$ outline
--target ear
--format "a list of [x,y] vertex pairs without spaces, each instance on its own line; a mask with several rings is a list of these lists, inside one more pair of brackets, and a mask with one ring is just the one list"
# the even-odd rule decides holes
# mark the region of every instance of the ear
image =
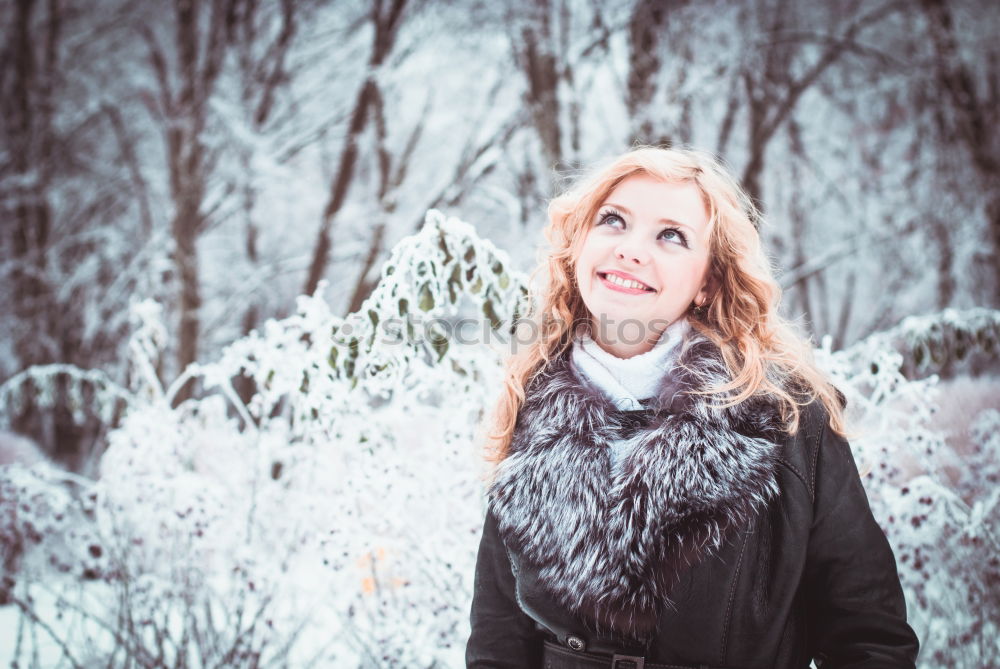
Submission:
[[712,268],[708,268],[705,280],[701,288],[694,298],[694,303],[698,306],[703,306],[709,303],[717,290],[719,283]]

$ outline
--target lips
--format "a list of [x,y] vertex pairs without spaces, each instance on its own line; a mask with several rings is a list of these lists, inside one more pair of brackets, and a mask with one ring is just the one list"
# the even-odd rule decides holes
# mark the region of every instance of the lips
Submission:
[[[605,285],[621,291],[637,294],[649,292],[655,292],[655,290],[637,278],[626,273],[615,270],[608,272],[597,272],[597,275]],[[608,276],[613,274],[619,278],[638,283],[644,288],[641,289],[629,288],[614,283],[609,280]]]

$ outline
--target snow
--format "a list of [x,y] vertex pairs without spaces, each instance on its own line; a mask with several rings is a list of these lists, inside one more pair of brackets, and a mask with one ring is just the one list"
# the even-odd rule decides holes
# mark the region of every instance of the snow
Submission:
[[[959,384],[942,370],[996,359],[1000,334],[995,306],[997,250],[989,229],[995,177],[971,159],[963,113],[979,112],[984,128],[997,125],[989,94],[995,76],[997,15],[981,0],[951,4],[956,51],[946,65],[968,72],[969,97],[957,105],[940,85],[940,45],[923,10],[894,11],[850,34],[852,24],[873,9],[865,4],[690,3],[669,10],[648,107],[628,116],[631,2],[569,0],[544,18],[532,3],[409,3],[385,64],[375,72],[385,108],[384,147],[371,118],[359,139],[355,177],[331,229],[331,259],[316,294],[299,298],[375,37],[369,3],[294,3],[295,32],[283,61],[271,115],[260,123],[253,114],[280,49],[281,3],[249,3],[240,11],[195,144],[207,151],[202,170],[171,170],[168,141],[191,120],[176,103],[182,80],[174,13],[166,5],[106,0],[100,9],[72,0],[36,8],[23,25],[15,2],[0,9],[12,33],[25,24],[37,74],[25,94],[28,126],[2,126],[0,299],[0,430],[36,412],[51,435],[54,410],[102,425],[100,475],[95,482],[46,465],[0,469],[2,556],[19,563],[17,593],[41,621],[0,605],[0,666],[21,652],[22,665],[57,665],[61,638],[83,667],[105,661],[132,614],[135,644],[156,653],[158,630],[172,659],[186,652],[197,667],[194,632],[220,645],[203,656],[219,659],[254,619],[235,622],[239,604],[270,607],[241,650],[278,665],[282,642],[295,638],[293,667],[315,656],[317,666],[460,666],[482,503],[479,423],[501,387],[500,361],[515,345],[506,326],[529,309],[521,293],[538,258],[546,203],[561,180],[628,147],[639,117],[651,121],[654,135],[720,153],[740,176],[755,138],[831,44],[845,48],[792,105],[764,148],[760,177],[765,239],[785,283],[784,314],[825,342],[816,354],[848,397],[855,452],[875,511],[897,553],[913,621],[924,642],[920,666],[980,666],[997,656],[998,409],[995,377]],[[197,248],[199,363],[178,370],[178,242]],[[529,74],[518,61],[527,27],[555,62],[557,108],[528,108]],[[202,225],[195,239],[177,240],[169,224],[179,203],[173,179],[200,174]],[[385,223],[384,247],[373,269],[382,279],[357,314],[344,313],[376,225]],[[563,163],[547,165],[538,130],[547,121],[558,126]],[[201,382],[194,398],[172,406],[189,378]],[[17,78],[10,74],[2,98],[20,103]],[[244,403],[236,382],[249,379],[256,393]],[[22,213],[43,206],[48,228]],[[724,143],[721,129],[732,104],[732,127]],[[38,234],[38,248],[16,249]],[[465,172],[461,161],[483,150]]]
[[[382,281],[358,314],[342,320],[317,296],[299,298],[297,313],[232,343],[215,362],[192,365],[183,376],[203,379],[203,394],[172,407],[176,381],[165,390],[153,374],[137,373],[131,389],[114,389],[128,399],[125,417],[109,436],[96,482],[48,466],[10,465],[0,480],[7,505],[0,534],[24,549],[13,595],[23,605],[2,607],[11,653],[38,653],[37,666],[58,666],[62,653],[82,664],[113,656],[116,648],[204,667],[229,655],[297,666],[461,666],[476,549],[483,508],[477,425],[496,397],[503,346],[475,339],[439,350],[427,346],[422,326],[393,338],[377,336],[375,324],[400,316],[429,318],[431,325],[458,324],[471,307],[475,322],[486,325],[480,306],[491,299],[504,327],[521,303],[526,277],[510,267],[510,258],[458,219],[430,211],[423,230],[399,242],[383,270]],[[969,597],[986,610],[997,605],[989,584],[997,579],[999,493],[982,482],[998,478],[996,453],[1000,411],[986,405],[975,418],[970,436],[984,454],[960,472],[964,500],[945,471],[950,447],[935,417],[937,376],[910,382],[901,372],[907,358],[892,346],[901,340],[942,351],[956,349],[943,339],[960,331],[962,342],[995,328],[992,313],[975,310],[909,320],[846,351],[816,350],[820,362],[847,396],[857,437],[852,440],[875,513],[895,549],[913,623],[933,656],[959,661],[954,639],[977,638],[980,657],[988,657],[1000,630],[961,604]],[[132,368],[147,371],[165,343],[161,309],[148,300],[133,303]],[[242,374],[256,379],[258,393],[244,406],[231,382]]]

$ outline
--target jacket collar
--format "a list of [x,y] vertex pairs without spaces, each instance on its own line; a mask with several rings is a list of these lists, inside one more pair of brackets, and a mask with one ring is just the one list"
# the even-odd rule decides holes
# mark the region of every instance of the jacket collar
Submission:
[[[759,396],[722,410],[709,405],[719,399],[688,394],[730,379],[717,347],[701,334],[689,333],[675,367],[659,387],[649,423],[629,435],[627,417],[573,368],[566,353],[552,361],[529,382],[508,455],[498,466],[487,496],[505,546],[537,569],[542,590],[595,631],[643,641],[654,634],[660,606],[671,604],[668,594],[685,568],[721,548],[729,530],[746,525],[759,508],[778,492],[775,474],[776,444],[783,434],[779,411],[773,398]],[[612,469],[608,445],[625,438],[629,443],[620,465]]]

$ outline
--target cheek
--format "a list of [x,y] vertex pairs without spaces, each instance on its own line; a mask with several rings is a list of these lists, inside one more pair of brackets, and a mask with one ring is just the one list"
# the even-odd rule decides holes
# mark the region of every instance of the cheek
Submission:
[[577,275],[583,277],[592,273],[595,268],[595,246],[592,242],[584,245],[580,252],[576,262],[574,270]]
[[664,285],[672,285],[679,290],[670,292],[675,296],[679,292],[684,293],[697,291],[702,285],[707,274],[707,264],[699,260],[692,260],[688,262],[676,263],[662,271]]
[[572,269],[573,273],[578,279],[582,279],[586,272],[586,268],[588,264],[588,261],[585,254],[581,254],[575,261]]
[[586,295],[590,289],[588,278],[585,269],[585,260],[582,258],[578,258],[577,261],[572,269],[572,277],[576,290],[581,292],[583,296]]

